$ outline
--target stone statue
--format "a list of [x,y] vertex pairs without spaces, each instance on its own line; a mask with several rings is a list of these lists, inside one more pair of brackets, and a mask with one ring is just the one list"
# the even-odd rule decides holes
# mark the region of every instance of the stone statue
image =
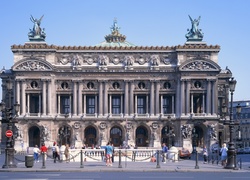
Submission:
[[189,32],[186,35],[187,41],[201,41],[203,38],[203,34],[201,29],[198,29],[199,24],[200,20],[201,17],[199,15],[198,19],[194,19],[194,20],[189,16],[192,26],[190,30],[188,29]]
[[212,125],[208,125],[210,130],[209,133],[210,138],[214,140],[218,139],[217,138],[217,132],[215,126],[216,128],[216,124],[210,124]]
[[189,138],[189,136],[190,138],[192,133],[191,130],[191,126],[190,125],[186,126],[188,125],[182,125],[181,127],[182,137],[185,139]]
[[45,29],[43,28],[42,30],[41,27],[40,27],[43,16],[39,19],[34,19],[32,15],[31,14],[31,19],[30,17],[31,22],[33,22],[34,23],[33,28],[34,29],[30,29],[30,32],[28,34],[30,41],[44,41],[46,36]]

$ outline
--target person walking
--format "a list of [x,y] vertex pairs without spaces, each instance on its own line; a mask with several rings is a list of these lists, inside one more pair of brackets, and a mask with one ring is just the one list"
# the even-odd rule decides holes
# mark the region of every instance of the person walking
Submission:
[[202,163],[206,164],[207,163],[208,155],[208,151],[205,145],[204,144],[203,151],[203,156],[204,162]]
[[69,163],[69,154],[70,156],[69,149],[69,145],[67,143],[64,151],[64,154],[66,159],[66,163]]
[[59,162],[60,160],[59,148],[56,142],[54,142],[54,152],[53,157],[54,159],[54,163],[56,163],[56,159],[58,159]]
[[228,149],[226,145],[226,143],[224,143],[223,146],[220,151],[221,153],[221,160],[222,166],[225,166],[227,162],[227,153]]
[[108,166],[112,166],[112,162],[111,157],[112,157],[113,149],[109,142],[108,143],[105,149],[106,149],[106,165]]
[[37,145],[35,145],[34,149],[33,147],[34,158],[35,162],[39,162],[39,155],[40,151]]
[[41,148],[40,149],[41,153],[44,154],[44,157],[46,161],[47,155],[47,151],[48,149],[45,145],[45,143],[43,143]]
[[162,153],[163,159],[162,157],[162,162],[166,163],[167,156],[168,148],[164,142],[162,145]]

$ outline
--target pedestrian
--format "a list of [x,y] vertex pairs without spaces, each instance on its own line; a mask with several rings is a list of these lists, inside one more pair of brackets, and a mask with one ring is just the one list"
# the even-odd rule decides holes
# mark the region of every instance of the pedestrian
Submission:
[[202,163],[206,164],[207,162],[208,156],[208,152],[206,146],[204,144],[203,151],[203,156],[204,162]]
[[228,149],[225,142],[223,145],[223,146],[220,151],[221,155],[221,160],[222,166],[225,166],[227,162],[227,153]]
[[56,146],[55,148],[56,142],[54,142],[52,148],[51,147],[52,150],[52,154],[54,160],[56,157]]
[[34,158],[35,162],[39,162],[39,155],[40,151],[37,145],[35,145],[34,149],[33,147]]
[[156,162],[156,159],[154,155],[152,155],[150,161],[151,162]]
[[69,149],[69,145],[67,143],[64,151],[64,154],[66,159],[66,163],[70,162],[69,161],[69,154],[70,156]]
[[45,145],[45,143],[42,143],[42,147],[40,149],[41,152],[44,156],[45,161],[47,157],[47,151],[48,149]]
[[115,156],[114,152],[115,154],[114,145],[113,144],[111,145],[113,150],[112,151],[112,163],[114,163],[114,154]]
[[167,156],[168,148],[164,142],[162,145],[162,153],[163,159],[162,157],[162,162],[166,163]]
[[108,141],[106,148],[105,146],[106,152],[106,165],[108,166],[112,166],[112,162],[111,159],[113,151],[113,149],[109,142]]
[[54,144],[55,150],[54,155],[55,153],[54,158],[54,163],[56,163],[56,160],[57,158],[59,162],[60,160],[59,148],[56,142]]

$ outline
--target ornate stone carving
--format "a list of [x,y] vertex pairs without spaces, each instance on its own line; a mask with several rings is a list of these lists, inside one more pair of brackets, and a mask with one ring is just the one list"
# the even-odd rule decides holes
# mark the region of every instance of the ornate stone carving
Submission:
[[37,60],[28,60],[24,62],[19,65],[14,69],[18,70],[33,71],[42,71],[51,70],[51,68],[49,66],[42,62]]
[[126,55],[124,58],[124,62],[126,66],[133,66],[135,60],[133,56],[129,55]]
[[181,131],[183,139],[185,139],[190,138],[192,134],[192,130],[190,125],[181,125]]
[[108,56],[104,55],[99,55],[98,57],[98,61],[100,66],[106,66],[108,64],[109,60]]
[[195,61],[194,61],[185,65],[182,69],[183,70],[196,70],[201,71],[212,70],[216,70],[218,69],[211,64],[207,62],[201,60],[197,60]]
[[150,61],[152,66],[158,66],[160,62],[160,56],[158,55],[151,55],[150,59],[152,60]]

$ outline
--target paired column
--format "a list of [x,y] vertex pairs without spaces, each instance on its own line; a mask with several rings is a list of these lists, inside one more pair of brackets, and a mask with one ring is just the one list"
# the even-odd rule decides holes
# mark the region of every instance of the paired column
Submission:
[[[154,107],[155,103],[154,88],[154,81],[151,81],[150,94],[150,116],[154,116]],[[148,105],[148,101],[146,101],[147,103]]]
[[99,81],[99,116],[103,116],[103,85],[102,81]]
[[125,85],[125,93],[124,91],[125,96],[124,101],[125,99],[124,108],[124,115],[127,116],[128,116],[128,114],[129,108],[128,110],[129,104],[129,98],[128,85],[128,81],[124,81]]
[[136,110],[137,108],[137,104],[134,104],[134,82],[132,81],[130,81],[130,95],[129,110],[129,114],[132,115],[134,114],[134,105]]
[[[42,79],[42,84],[43,84],[42,88],[43,86],[42,93],[42,116],[46,116],[46,104],[47,106],[46,97],[47,97],[46,90],[46,80],[44,79]],[[40,110],[39,112],[41,112]]]

